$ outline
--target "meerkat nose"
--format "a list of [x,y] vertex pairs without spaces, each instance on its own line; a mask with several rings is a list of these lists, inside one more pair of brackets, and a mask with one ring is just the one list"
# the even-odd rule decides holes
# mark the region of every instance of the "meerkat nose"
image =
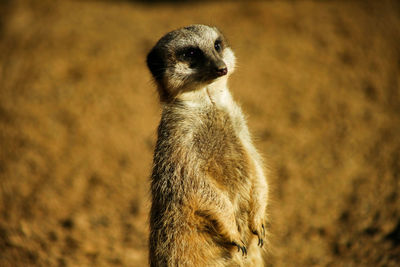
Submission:
[[218,68],[216,69],[216,73],[219,77],[222,76],[226,75],[228,72],[228,71],[227,67],[221,67],[223,68]]

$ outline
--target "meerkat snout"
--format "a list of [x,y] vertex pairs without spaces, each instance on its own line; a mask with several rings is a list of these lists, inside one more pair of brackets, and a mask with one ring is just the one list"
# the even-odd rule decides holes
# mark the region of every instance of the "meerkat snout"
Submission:
[[217,57],[217,59],[213,61],[213,65],[214,65],[211,69],[210,67],[210,71],[214,72],[214,73],[216,76],[216,78],[226,75],[228,73],[228,69],[225,63],[222,59],[218,59]]

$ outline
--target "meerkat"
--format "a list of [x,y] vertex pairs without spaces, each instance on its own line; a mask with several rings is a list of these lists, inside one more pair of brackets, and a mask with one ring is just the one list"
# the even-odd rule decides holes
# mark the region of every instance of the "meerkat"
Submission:
[[168,33],[160,39],[147,56],[147,65],[156,83],[162,106],[162,116],[158,129],[158,138],[155,149],[151,182],[152,204],[150,213],[149,266],[263,266],[262,248],[264,243],[268,188],[261,157],[253,145],[244,116],[240,108],[234,101],[227,86],[227,79],[235,68],[235,57],[225,38],[217,28],[204,25],[191,25]]

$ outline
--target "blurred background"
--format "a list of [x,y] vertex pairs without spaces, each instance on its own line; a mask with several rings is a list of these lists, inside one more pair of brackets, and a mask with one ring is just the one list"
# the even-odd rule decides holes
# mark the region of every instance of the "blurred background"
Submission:
[[147,266],[149,178],[156,135],[161,109],[155,87],[144,62],[147,53],[159,38],[168,31],[193,23],[217,25],[226,36],[238,57],[238,67],[230,82],[231,91],[246,113],[257,147],[265,157],[270,169],[271,199],[269,208],[270,244],[268,266],[400,266],[400,5],[397,1],[107,1],[2,0],[0,4],[0,266]]

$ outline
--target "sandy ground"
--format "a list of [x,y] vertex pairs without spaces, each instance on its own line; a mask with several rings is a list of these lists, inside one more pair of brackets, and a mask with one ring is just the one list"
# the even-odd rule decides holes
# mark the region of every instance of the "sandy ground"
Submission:
[[160,109],[155,89],[145,65],[145,56],[154,43],[167,31],[192,23],[216,24],[226,35],[238,57],[238,67],[230,82],[232,92],[245,111],[258,148],[268,161],[272,194],[269,208],[270,234],[268,266],[400,266],[400,4],[395,1],[348,2],[344,1],[200,2],[193,4],[148,3],[123,1],[55,1],[16,0],[0,2],[0,266],[146,266],[149,199],[149,177]]

